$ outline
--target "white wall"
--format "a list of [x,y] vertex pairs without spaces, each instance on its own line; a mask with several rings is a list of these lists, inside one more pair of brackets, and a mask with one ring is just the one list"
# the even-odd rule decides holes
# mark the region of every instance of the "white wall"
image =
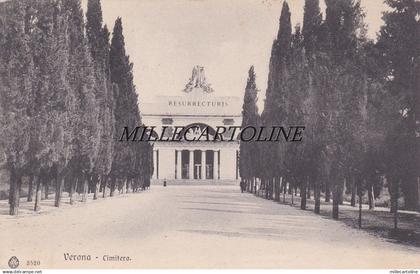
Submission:
[[232,148],[222,148],[220,152],[220,179],[236,179],[236,149]]
[[175,152],[173,149],[169,148],[161,148],[157,151],[159,151],[159,179],[175,179]]

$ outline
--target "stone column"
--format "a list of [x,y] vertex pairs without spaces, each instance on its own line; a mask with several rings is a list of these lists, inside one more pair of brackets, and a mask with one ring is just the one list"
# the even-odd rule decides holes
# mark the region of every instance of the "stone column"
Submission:
[[160,173],[160,161],[159,156],[160,158],[159,154],[159,150],[156,150],[156,165],[157,175],[157,179],[159,179]]
[[177,156],[177,167],[176,165],[177,174],[176,172],[177,178],[175,179],[182,179],[182,150],[178,150],[177,152],[176,150]]
[[202,151],[201,152],[201,178],[202,180],[206,179],[206,151],[204,150]]
[[155,149],[153,152],[153,178],[156,179],[157,179],[157,152]]
[[194,179],[194,151],[190,150],[189,153],[189,179]]
[[218,179],[218,151],[214,150],[213,153],[214,153],[213,158],[213,179],[216,180]]

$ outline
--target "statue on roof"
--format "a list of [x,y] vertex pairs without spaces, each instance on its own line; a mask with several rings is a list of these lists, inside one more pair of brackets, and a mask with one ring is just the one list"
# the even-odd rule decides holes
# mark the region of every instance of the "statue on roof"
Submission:
[[201,88],[204,92],[209,93],[213,92],[214,91],[210,84],[206,82],[204,67],[198,65],[194,67],[192,71],[192,75],[184,90],[183,91],[188,93],[192,91],[193,89],[197,88]]

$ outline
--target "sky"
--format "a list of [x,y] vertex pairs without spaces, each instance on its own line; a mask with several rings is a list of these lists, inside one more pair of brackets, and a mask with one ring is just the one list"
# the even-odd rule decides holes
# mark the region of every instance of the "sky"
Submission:
[[[282,0],[102,0],[104,22],[112,30],[115,20],[119,15],[122,19],[127,53],[134,64],[134,79],[140,102],[140,110],[142,104],[152,101],[155,95],[180,95],[191,75],[192,68],[196,65],[204,66],[207,80],[215,90],[215,96],[243,96],[249,67],[254,65],[257,76],[257,85],[260,90],[259,97],[259,106],[261,110],[267,84],[268,67],[272,43],[277,34]],[[374,40],[382,22],[382,13],[386,8],[382,0],[362,0],[362,5],[365,9],[366,15],[365,21],[368,25],[368,36]],[[292,24],[302,23],[304,0],[289,0]],[[321,9],[324,13],[325,6],[321,0]],[[86,7],[86,0],[82,3]]]

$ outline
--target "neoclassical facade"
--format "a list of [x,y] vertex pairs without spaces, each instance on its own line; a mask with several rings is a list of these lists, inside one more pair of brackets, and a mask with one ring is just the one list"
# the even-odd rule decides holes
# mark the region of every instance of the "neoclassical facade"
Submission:
[[[185,89],[181,91],[179,96],[157,96],[153,102],[149,102],[142,106],[142,114],[143,122],[147,127],[154,126],[156,133],[160,136],[163,127],[167,127],[165,133],[171,136],[174,127],[186,127],[193,126],[188,134],[192,136],[199,136],[206,127],[213,129],[222,126],[240,126],[242,121],[241,110],[241,101],[239,97],[223,96],[217,96],[217,92],[207,82],[202,67],[196,66],[193,70],[192,76]],[[238,140],[230,141],[215,141],[207,142],[199,141],[161,142],[157,141],[153,143],[154,179],[183,180],[237,180],[239,176],[238,162],[239,158],[239,144]]]

